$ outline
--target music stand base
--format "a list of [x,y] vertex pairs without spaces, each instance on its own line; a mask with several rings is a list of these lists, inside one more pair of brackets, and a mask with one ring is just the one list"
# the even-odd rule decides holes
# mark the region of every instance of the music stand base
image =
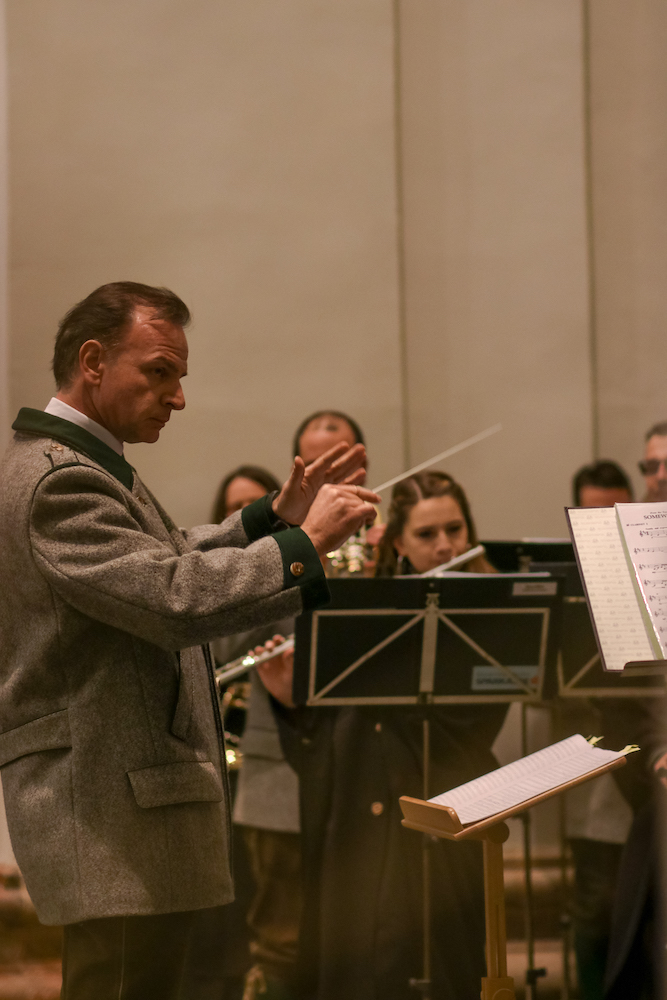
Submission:
[[482,986],[480,995],[482,1000],[516,1000],[516,996],[514,988],[514,981],[512,977],[483,977],[481,981]]
[[431,990],[432,984],[430,979],[423,979],[411,978],[409,981],[409,987],[414,990],[420,993],[425,1000],[430,1000]]

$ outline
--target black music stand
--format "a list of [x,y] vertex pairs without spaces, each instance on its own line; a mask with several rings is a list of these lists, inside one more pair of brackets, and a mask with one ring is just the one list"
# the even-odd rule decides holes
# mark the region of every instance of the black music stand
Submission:
[[404,577],[384,579],[345,579],[328,581],[333,599],[328,607],[297,619],[293,700],[298,704],[313,706],[453,704],[457,703],[538,702],[555,694],[555,664],[559,638],[562,583],[561,579],[518,575],[451,573],[441,578]]
[[[293,698],[295,703],[315,707],[432,705],[511,702],[535,703],[552,695],[560,627],[562,578],[462,573],[439,578],[342,579],[329,581],[332,598],[330,607],[297,618]],[[423,976],[410,984],[427,1000],[431,997],[430,886],[429,837],[423,837]],[[424,800],[429,798],[430,725],[426,714],[423,723],[423,750]]]
[[574,548],[570,539],[525,539],[517,540],[481,541],[485,548],[487,557],[495,568],[504,573],[529,572],[530,564],[535,562],[546,563],[571,563],[575,561]]
[[562,637],[557,666],[557,695],[564,698],[615,698],[664,697],[666,692],[664,680],[665,666],[659,661],[630,665],[623,671],[604,671],[602,664],[581,578],[577,564],[534,562],[530,565],[531,572],[544,571],[563,577]]

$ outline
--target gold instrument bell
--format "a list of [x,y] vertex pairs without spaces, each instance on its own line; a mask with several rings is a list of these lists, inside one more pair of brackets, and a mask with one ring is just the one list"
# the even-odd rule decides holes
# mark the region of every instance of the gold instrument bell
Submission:
[[374,576],[375,558],[373,547],[366,541],[366,529],[362,528],[360,532],[352,536],[339,548],[327,554],[326,575],[331,578],[345,578],[357,575],[369,577]]

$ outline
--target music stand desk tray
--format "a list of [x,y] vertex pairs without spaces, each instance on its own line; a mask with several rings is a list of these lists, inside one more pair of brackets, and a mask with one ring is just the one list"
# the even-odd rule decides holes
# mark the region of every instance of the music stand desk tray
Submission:
[[559,634],[562,580],[514,575],[464,573],[438,578],[405,577],[372,579],[336,579],[329,581],[332,598],[330,606],[297,619],[296,632],[294,686],[294,703],[314,706],[442,704],[520,701],[533,703],[556,692],[548,692],[549,678],[554,679]]
[[581,777],[551,789],[508,809],[467,825],[462,825],[454,809],[437,803],[406,796],[400,797],[399,802],[403,815],[402,825],[409,828],[435,836],[452,840],[485,839],[491,829],[506,820],[527,810],[554,796],[620,767],[627,763],[624,757],[601,766]]

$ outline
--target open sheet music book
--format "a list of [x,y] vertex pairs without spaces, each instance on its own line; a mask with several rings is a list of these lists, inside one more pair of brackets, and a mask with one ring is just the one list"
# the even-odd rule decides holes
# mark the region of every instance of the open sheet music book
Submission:
[[589,744],[582,735],[574,735],[427,801],[434,804],[454,808],[461,825],[476,823],[492,816],[514,810],[523,803],[577,780],[623,757],[631,748],[618,752],[600,749]]
[[612,508],[571,508],[567,510],[568,521],[604,668],[608,671],[622,671],[628,662],[658,660],[667,658],[667,502],[617,504]]

